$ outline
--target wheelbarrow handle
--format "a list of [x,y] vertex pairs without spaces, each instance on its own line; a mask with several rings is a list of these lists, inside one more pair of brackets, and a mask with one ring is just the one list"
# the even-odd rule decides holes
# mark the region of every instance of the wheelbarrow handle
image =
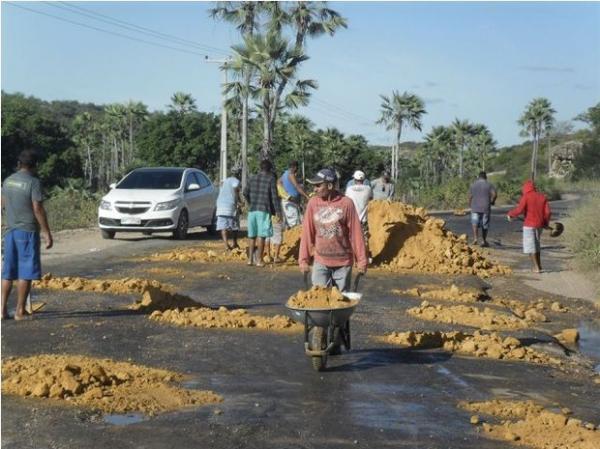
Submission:
[[308,279],[310,271],[309,273],[308,271],[303,273],[303,279],[305,290],[307,291],[310,289]]
[[352,289],[353,292],[357,292],[358,290],[359,281],[364,274],[359,272],[356,276],[353,284]]

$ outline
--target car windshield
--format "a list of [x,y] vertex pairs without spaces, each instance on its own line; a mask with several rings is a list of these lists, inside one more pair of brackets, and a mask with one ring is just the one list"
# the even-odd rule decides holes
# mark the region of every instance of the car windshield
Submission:
[[152,170],[136,170],[132,172],[119,183],[116,187],[118,189],[156,189],[161,190],[178,189],[180,186],[183,173],[183,170],[179,169],[167,169],[163,170],[157,169]]

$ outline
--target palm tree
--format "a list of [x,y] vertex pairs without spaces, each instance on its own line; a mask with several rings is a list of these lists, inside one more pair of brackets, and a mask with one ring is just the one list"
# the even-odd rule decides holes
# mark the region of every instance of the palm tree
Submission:
[[402,130],[405,127],[416,129],[421,131],[422,127],[422,117],[426,112],[424,103],[422,99],[416,95],[406,92],[400,95],[398,91],[393,91],[391,97],[380,95],[382,99],[381,108],[381,116],[377,123],[386,125],[386,130],[394,130],[396,134],[396,140],[395,144],[392,148],[392,178],[397,181],[398,171],[399,148]]
[[496,142],[494,139],[492,134],[486,126],[482,124],[477,124],[474,128],[473,144],[479,165],[479,170],[486,171],[486,163],[489,153],[495,150],[496,146]]
[[287,130],[289,137],[291,147],[294,158],[299,160],[301,164],[302,179],[305,180],[306,157],[312,155],[311,150],[313,141],[312,134],[313,123],[306,117],[299,115],[295,115],[288,120],[287,125]]
[[[210,10],[210,15],[214,18],[218,18],[230,23],[237,25],[236,27],[241,34],[243,38],[251,37],[259,27],[258,18],[263,7],[261,2],[247,1],[245,2],[217,2],[217,6]],[[250,87],[250,80],[253,72],[248,68],[243,74],[243,84],[233,91],[240,97],[241,107],[241,149],[240,147],[242,166],[242,189],[246,187],[247,183],[248,170],[247,155],[248,129],[248,102]]]
[[554,121],[553,115],[556,111],[552,107],[548,99],[540,97],[541,98],[535,98],[530,102],[517,122],[523,129],[521,135],[526,136],[531,136],[533,141],[531,164],[531,179],[534,180],[537,172],[537,161],[539,149],[539,142],[544,133],[550,129]]
[[444,172],[449,169],[452,159],[451,155],[453,148],[453,133],[449,128],[442,126],[435,126],[425,137],[425,146],[428,148],[427,153],[432,160],[433,164],[432,171],[433,171],[434,183],[437,185],[441,184],[444,176]]
[[[249,94],[257,100],[257,107],[263,120],[263,139],[261,153],[262,158],[272,159],[273,145],[273,131],[278,112],[284,108],[295,108],[306,105],[310,96],[310,90],[318,88],[315,80],[297,80],[298,66],[309,58],[302,53],[290,48],[288,42],[276,33],[269,33],[265,35],[257,34],[244,39],[244,44],[231,47],[237,55],[229,65],[234,74],[243,77],[250,67],[253,71],[253,84],[249,86]],[[293,81],[287,92],[281,91],[281,87],[283,82]],[[227,83],[226,92],[230,92],[237,87],[235,83]]]
[[460,120],[457,118],[452,122],[451,129],[453,133],[454,141],[459,153],[459,174],[460,178],[464,178],[464,153],[471,137],[474,135],[474,125],[467,120]]
[[147,106],[140,102],[129,100],[124,106],[124,110],[128,128],[129,146],[129,153],[126,159],[126,165],[132,162],[135,156],[135,148],[134,143],[135,137],[135,133],[143,121],[147,119],[148,115]]
[[182,92],[175,92],[171,97],[171,104],[167,107],[178,114],[183,115],[193,111],[197,110],[195,99],[193,98],[191,94]]

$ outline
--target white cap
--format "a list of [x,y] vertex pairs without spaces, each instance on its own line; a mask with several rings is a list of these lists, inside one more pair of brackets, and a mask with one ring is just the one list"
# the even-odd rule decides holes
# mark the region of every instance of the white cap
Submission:
[[354,172],[353,177],[356,180],[361,181],[365,179],[365,174],[363,171],[359,170],[358,170]]

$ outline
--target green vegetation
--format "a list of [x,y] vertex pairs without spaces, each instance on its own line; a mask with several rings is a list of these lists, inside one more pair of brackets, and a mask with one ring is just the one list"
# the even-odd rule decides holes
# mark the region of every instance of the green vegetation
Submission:
[[94,195],[81,188],[82,186],[72,182],[70,185],[65,188],[58,187],[52,190],[50,197],[45,203],[48,219],[53,231],[57,231],[69,229],[87,228],[96,226],[97,220],[97,210],[100,199],[100,195]]
[[587,198],[582,205],[573,212],[565,224],[566,228],[565,237],[568,245],[574,253],[577,267],[585,271],[593,273],[597,276],[600,271],[600,194],[597,193]]

